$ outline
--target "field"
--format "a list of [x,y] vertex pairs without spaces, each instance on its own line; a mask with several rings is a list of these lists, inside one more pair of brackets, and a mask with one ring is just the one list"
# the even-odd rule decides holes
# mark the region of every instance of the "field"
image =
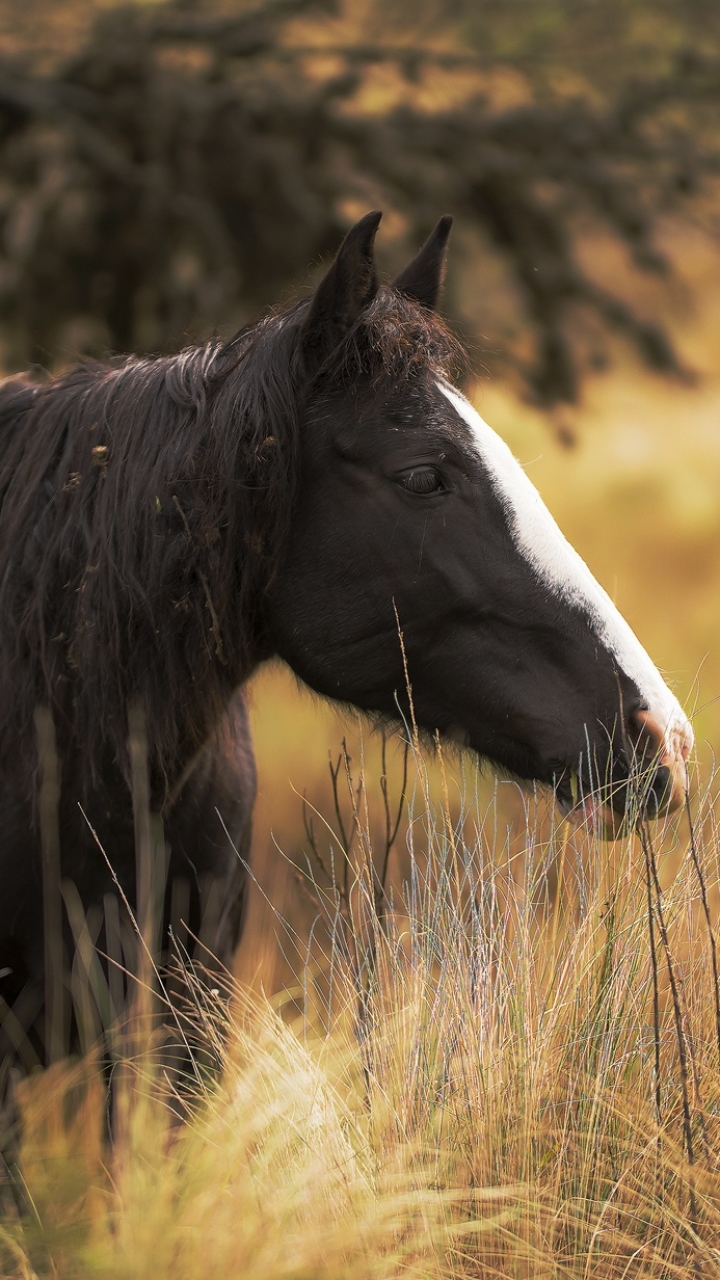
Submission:
[[[1,1273],[9,1277],[174,1277],[293,1277],[691,1277],[720,1275],[720,1026],[716,948],[708,917],[716,906],[719,836],[707,796],[673,828],[600,846],[591,833],[553,825],[542,799],[527,798],[524,832],[504,833],[501,796],[478,803],[473,773],[466,769],[464,794],[451,798],[441,756],[433,765],[445,795],[435,802],[424,762],[413,749],[408,769],[409,818],[405,877],[381,891],[370,864],[383,865],[385,849],[372,832],[365,799],[371,780],[342,766],[334,826],[335,876],[328,877],[311,856],[304,883],[314,904],[316,945],[293,985],[271,1000],[239,984],[225,1044],[220,1013],[198,989],[194,1020],[202,1051],[193,1085],[176,1093],[154,1045],[146,999],[117,1054],[109,1145],[106,1086],[92,1058],[31,1077],[17,1088],[23,1132],[0,1236]],[[219,1083],[207,1072],[208,1046],[225,1067]],[[354,833],[346,878],[343,849]]]
[[[720,745],[720,652],[717,647],[720,552],[720,452],[717,330],[720,265],[699,231],[683,255],[688,282],[705,282],[694,313],[677,285],[677,341],[704,378],[696,385],[659,383],[622,364],[612,378],[593,379],[575,423],[579,444],[563,451],[544,420],[502,387],[476,386],[475,402],[516,450],[568,535],[610,591],[692,714],[699,742],[689,809],[669,827],[605,844],[559,823],[546,801],[442,751],[429,761],[410,748],[405,806],[394,841],[405,757],[398,739],[384,742],[356,717],[317,701],[280,667],[263,670],[252,684],[252,712],[260,772],[250,922],[237,960],[237,991],[230,1026],[197,987],[197,1076],[178,1094],[158,1048],[147,997],[117,1045],[110,1119],[106,1085],[92,1056],[17,1083],[22,1137],[3,1182],[0,1273],[6,1277],[171,1278],[494,1277],[709,1277],[720,1275],[720,1022],[715,934],[720,874],[715,755]],[[221,1078],[207,1070],[209,1058],[223,1062]]]

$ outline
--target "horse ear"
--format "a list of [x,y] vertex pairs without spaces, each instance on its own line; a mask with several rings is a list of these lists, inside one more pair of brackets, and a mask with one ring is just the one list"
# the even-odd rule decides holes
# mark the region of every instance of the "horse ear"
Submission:
[[401,273],[394,282],[395,289],[432,310],[436,307],[445,274],[446,247],[453,221],[452,216],[446,215],[439,222],[418,254]]
[[374,240],[382,214],[376,211],[367,214],[350,229],[341,245],[334,263],[317,288],[301,331],[301,346],[306,372],[312,374],[339,344],[377,293],[378,285],[374,259]]

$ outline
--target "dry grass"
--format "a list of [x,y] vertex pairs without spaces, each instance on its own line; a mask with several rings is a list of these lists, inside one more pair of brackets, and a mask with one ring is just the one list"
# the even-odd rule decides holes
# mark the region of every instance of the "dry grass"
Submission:
[[663,1277],[720,1275],[720,1044],[710,916],[717,905],[720,843],[709,794],[695,802],[694,843],[685,817],[675,830],[654,833],[645,853],[636,836],[604,846],[589,833],[552,826],[536,801],[528,799],[523,842],[508,834],[494,804],[477,806],[472,778],[460,804],[429,796],[426,765],[413,755],[408,790],[413,795],[405,879],[378,883],[385,852],[372,824],[364,777],[339,772],[338,814],[326,815],[325,844],[313,836],[328,875],[310,857],[306,893],[314,905],[316,950],[294,989],[272,1002],[239,988],[229,1030],[198,987],[198,1032],[225,1061],[220,1082],[200,1076],[189,1096],[176,1102],[150,1036],[134,1028],[134,1048],[114,1069],[112,1143],[106,1137],[108,1094],[93,1059],[31,1078],[18,1088],[23,1135],[6,1195],[0,1250],[2,1274],[9,1277],[264,1277]]

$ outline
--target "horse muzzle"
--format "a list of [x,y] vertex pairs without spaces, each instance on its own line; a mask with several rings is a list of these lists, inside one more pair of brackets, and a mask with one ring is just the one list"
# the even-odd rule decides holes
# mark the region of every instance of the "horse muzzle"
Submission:
[[[660,716],[644,708],[633,712],[628,723],[621,753],[614,762],[613,777],[608,784],[583,795],[577,782],[573,785],[565,778],[557,790],[559,803],[565,814],[574,825],[588,825],[601,839],[613,839],[631,832],[641,820],[655,819],[679,810],[685,802],[688,789],[688,761],[694,740],[692,728],[680,709],[664,723]],[[569,790],[572,803],[567,803]]]

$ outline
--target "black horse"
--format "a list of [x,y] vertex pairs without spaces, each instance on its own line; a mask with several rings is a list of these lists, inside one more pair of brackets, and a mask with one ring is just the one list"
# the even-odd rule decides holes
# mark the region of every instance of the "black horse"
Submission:
[[[457,347],[435,312],[451,219],[443,218],[419,255],[390,287],[378,285],[372,247],[380,215],[373,212],[352,228],[313,297],[238,334],[170,357],[84,365],[43,384],[11,380],[0,393],[0,987],[16,1031],[37,1022],[44,989],[43,859],[56,841],[60,876],[75,885],[84,911],[92,912],[118,892],[109,864],[130,904],[136,904],[136,858],[128,726],[132,712],[146,734],[151,808],[163,820],[166,864],[165,929],[178,910],[221,961],[229,961],[242,925],[243,869],[235,849],[247,853],[255,780],[242,687],[259,663],[279,654],[315,691],[385,716],[415,718],[422,730],[451,736],[520,777],[548,783],[566,809],[579,809],[610,828],[621,821],[639,773],[647,812],[676,807],[682,798],[691,730],[679,706],[624,620],[563,538],[518,463],[449,381]],[[57,761],[57,796],[49,786],[48,740]],[[55,833],[44,829],[42,795],[50,797]]]

